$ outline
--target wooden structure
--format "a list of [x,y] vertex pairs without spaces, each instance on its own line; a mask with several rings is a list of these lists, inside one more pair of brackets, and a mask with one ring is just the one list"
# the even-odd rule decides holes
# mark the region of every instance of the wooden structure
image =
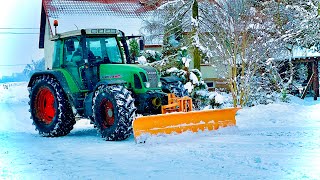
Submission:
[[314,92],[314,100],[317,100],[318,97],[320,97],[319,94],[319,65],[320,57],[305,57],[303,58],[293,58],[292,61],[295,64],[299,64],[303,63],[307,64],[308,70],[308,83],[304,90],[303,94],[302,94],[301,98],[304,99],[306,95],[309,88],[311,85]]
[[219,78],[205,78],[204,81],[207,84],[208,88],[209,91],[215,91],[216,89],[220,89],[220,90],[222,89],[224,91],[230,92],[230,87],[228,82],[227,79]]

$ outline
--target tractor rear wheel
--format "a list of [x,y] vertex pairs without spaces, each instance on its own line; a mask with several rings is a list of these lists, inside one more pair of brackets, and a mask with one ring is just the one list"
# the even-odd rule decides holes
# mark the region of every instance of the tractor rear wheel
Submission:
[[131,94],[126,88],[121,85],[116,85],[110,86],[102,85],[94,92],[93,103],[93,114],[95,125],[101,133],[102,137],[109,141],[117,141],[127,139],[132,133],[132,122],[135,115],[136,109],[134,105],[134,100],[131,95]]
[[36,128],[42,136],[51,137],[63,136],[68,134],[72,130],[75,123],[75,118],[70,104],[67,97],[59,83],[53,78],[48,76],[39,76],[33,83],[29,91],[30,105],[30,109],[31,117]]

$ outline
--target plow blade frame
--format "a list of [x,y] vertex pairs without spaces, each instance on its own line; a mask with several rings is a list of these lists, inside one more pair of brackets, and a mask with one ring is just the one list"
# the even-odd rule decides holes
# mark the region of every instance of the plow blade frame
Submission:
[[143,116],[136,118],[133,122],[133,126],[134,136],[136,141],[141,136],[145,134],[153,135],[162,134],[169,134],[174,133],[178,134],[187,131],[197,132],[201,130],[215,130],[221,127],[231,126],[235,126],[236,122],[235,118],[236,112],[241,108],[226,108],[228,109],[207,110],[197,111],[183,112],[163,114],[148,116]]

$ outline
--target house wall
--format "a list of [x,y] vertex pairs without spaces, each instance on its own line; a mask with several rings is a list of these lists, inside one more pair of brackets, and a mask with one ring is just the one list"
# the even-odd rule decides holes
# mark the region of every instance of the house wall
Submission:
[[162,47],[160,44],[159,46],[155,45],[145,45],[144,50],[151,50],[161,52],[162,51]]
[[200,69],[200,70],[202,74],[202,78],[203,78],[205,83],[207,84],[209,89],[222,88],[226,89],[227,91],[229,88],[227,82],[227,78],[230,72],[230,70],[224,65],[219,64],[214,66],[213,65],[205,64],[201,64]]
[[50,40],[51,36],[50,27],[48,21],[47,21],[45,29],[45,33],[44,46],[45,64],[45,68],[48,69],[52,69],[52,64],[54,49],[54,42]]

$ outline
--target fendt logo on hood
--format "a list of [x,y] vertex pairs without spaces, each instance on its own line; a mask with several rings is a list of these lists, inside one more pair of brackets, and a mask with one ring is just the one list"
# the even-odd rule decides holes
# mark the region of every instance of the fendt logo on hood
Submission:
[[116,79],[121,78],[121,75],[119,74],[115,75],[106,75],[101,78],[105,79]]
[[156,75],[156,72],[149,72],[151,71],[147,72],[148,75]]

